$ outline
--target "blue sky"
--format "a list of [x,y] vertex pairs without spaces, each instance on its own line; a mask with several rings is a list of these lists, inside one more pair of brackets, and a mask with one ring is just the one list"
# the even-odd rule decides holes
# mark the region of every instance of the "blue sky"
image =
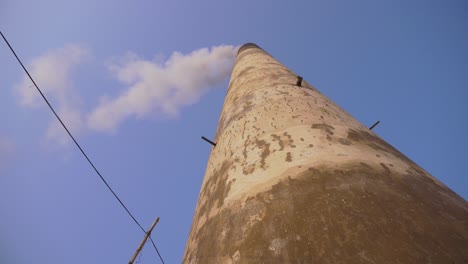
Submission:
[[[152,235],[166,263],[177,263],[181,261],[211,146],[201,140],[200,136],[213,137],[223,102],[235,47],[254,41],[366,125],[382,120],[375,132],[467,200],[468,182],[465,165],[468,160],[466,85],[468,81],[468,6],[465,1],[112,1],[41,1],[1,0],[0,5],[0,27],[29,69],[38,76],[38,83],[62,114],[77,138],[110,184],[146,229],[158,215],[161,219]],[[126,263],[144,236],[95,174],[78,151],[56,126],[56,120],[24,79],[24,74],[7,47],[4,43],[0,47],[0,204],[2,220],[0,224],[0,263]],[[141,257],[141,263],[159,263],[154,250],[147,244]]]

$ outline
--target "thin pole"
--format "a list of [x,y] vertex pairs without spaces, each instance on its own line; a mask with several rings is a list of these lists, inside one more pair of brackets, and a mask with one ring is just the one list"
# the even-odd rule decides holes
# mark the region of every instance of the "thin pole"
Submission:
[[153,229],[158,222],[159,221],[159,217],[157,217],[146,234],[145,235],[142,241],[138,247],[134,254],[129,262],[129,264],[133,264],[136,258],[139,254],[147,240],[149,236],[150,236]]

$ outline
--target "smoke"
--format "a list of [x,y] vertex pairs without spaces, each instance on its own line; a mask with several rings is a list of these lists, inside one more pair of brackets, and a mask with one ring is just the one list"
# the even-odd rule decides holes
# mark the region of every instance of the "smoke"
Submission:
[[196,103],[202,95],[212,88],[222,84],[229,76],[232,69],[238,47],[222,45],[210,48],[199,49],[185,55],[179,52],[175,52],[164,62],[145,60],[131,53],[115,62],[109,66],[112,75],[126,86],[124,92],[114,98],[102,97],[99,106],[91,112],[87,120],[88,126],[92,129],[99,131],[115,131],[119,125],[127,119],[134,117],[139,118],[145,118],[153,114],[160,113],[170,117],[177,116],[181,108]]
[[[177,116],[182,107],[196,103],[205,92],[220,85],[229,77],[236,55],[238,47],[224,45],[198,49],[186,55],[176,51],[166,60],[146,60],[132,53],[114,60],[109,66],[110,75],[123,85],[123,92],[114,97],[102,96],[99,104],[86,115],[82,115],[81,102],[81,97],[72,77],[75,69],[90,58],[90,52],[85,48],[76,44],[70,44],[60,48],[49,51],[33,59],[27,68],[43,92],[55,108],[58,114],[73,134],[77,135],[90,130],[109,132],[115,131],[124,121],[130,118],[145,118],[158,114],[170,117]],[[22,106],[30,108],[46,107],[43,100],[27,76],[22,79],[14,88]],[[54,119],[50,122],[45,139],[59,145],[65,145],[71,141],[58,121]]]
[[[79,64],[89,56],[88,51],[84,48],[76,44],[68,44],[65,47],[49,51],[43,55],[33,59],[28,68],[30,73],[43,92],[43,93],[57,101],[61,105],[67,104],[72,95],[72,90],[71,71]],[[26,74],[22,80],[15,88],[20,98],[20,102],[23,106],[34,107],[43,106],[42,99]]]
[[[90,58],[89,50],[77,44],[68,44],[63,47],[49,51],[44,54],[33,59],[28,67],[31,75],[42,91],[49,100],[55,107],[59,115],[73,133],[78,133],[82,130],[83,119],[79,110],[80,104],[80,98],[76,92],[73,84],[72,75],[75,68]],[[25,107],[33,108],[46,107],[45,103],[29,78],[25,75],[20,83],[16,85],[14,90],[19,97],[20,104]],[[47,134],[47,139],[62,145],[69,142],[66,133],[55,119],[50,122]]]

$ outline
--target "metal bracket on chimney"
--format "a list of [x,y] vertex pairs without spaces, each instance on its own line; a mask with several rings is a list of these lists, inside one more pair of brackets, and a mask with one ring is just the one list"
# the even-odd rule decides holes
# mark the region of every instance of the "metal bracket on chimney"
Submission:
[[381,122],[379,121],[378,121],[372,125],[369,129],[371,130],[375,127]]
[[203,136],[201,138],[207,142],[214,146],[217,146],[215,145],[217,144]]
[[303,77],[302,77],[298,75],[297,77],[297,81],[296,85],[300,87],[301,87],[302,83]]

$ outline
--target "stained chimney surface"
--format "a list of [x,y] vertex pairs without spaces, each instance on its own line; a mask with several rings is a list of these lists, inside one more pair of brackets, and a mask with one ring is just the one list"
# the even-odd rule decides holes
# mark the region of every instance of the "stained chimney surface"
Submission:
[[468,206],[466,201],[363,125],[305,81],[297,86],[298,76],[256,45],[249,43],[240,48],[232,74],[216,134],[215,142],[208,163],[185,252],[183,263],[468,263]]

